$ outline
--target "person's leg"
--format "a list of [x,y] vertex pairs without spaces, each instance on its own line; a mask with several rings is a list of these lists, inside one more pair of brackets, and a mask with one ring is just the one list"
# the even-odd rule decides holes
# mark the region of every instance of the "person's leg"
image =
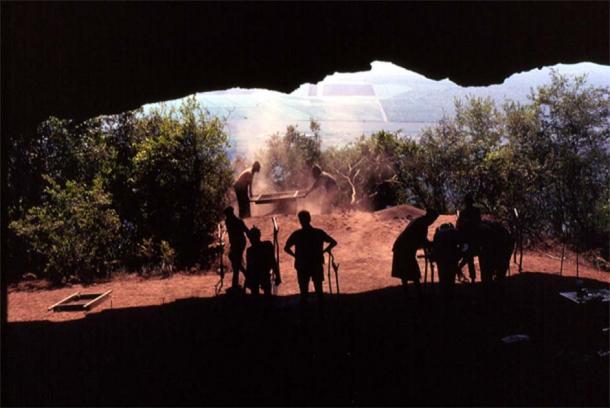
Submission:
[[422,293],[420,278],[416,278],[413,282],[414,289],[416,297],[418,300],[421,299]]
[[297,276],[300,293],[300,299],[301,303],[305,303],[307,299],[309,282],[309,275],[304,271],[297,271]]
[[402,287],[404,295],[407,296],[408,296],[408,279],[404,278],[401,278]]
[[248,196],[247,191],[236,190],[236,195],[238,203],[239,213],[239,218],[243,219],[250,217],[250,201]]
[[233,272],[232,279],[232,287],[236,289],[239,285],[239,272],[242,267],[241,260],[237,259],[236,255],[231,259],[232,271]]
[[469,277],[472,283],[473,282],[474,283],[476,279],[476,272],[474,262],[474,258],[471,254],[468,259],[468,264],[467,262],[468,267]]
[[323,286],[323,281],[320,279],[316,279],[313,281],[316,295],[319,304],[322,304],[324,299]]

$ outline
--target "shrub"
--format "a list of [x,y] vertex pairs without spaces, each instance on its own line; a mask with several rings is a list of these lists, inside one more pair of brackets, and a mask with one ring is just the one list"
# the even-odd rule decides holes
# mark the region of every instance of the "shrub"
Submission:
[[111,196],[103,190],[101,178],[95,178],[91,187],[70,180],[62,186],[49,177],[45,177],[48,186],[44,191],[46,198],[43,204],[29,209],[25,217],[10,224],[10,228],[20,237],[28,241],[32,249],[44,257],[46,265],[44,269],[46,277],[56,284],[71,276],[75,276],[85,281],[90,281],[95,277],[105,277],[112,267],[112,261],[116,259],[116,241],[120,231],[120,222],[117,214],[111,207]]

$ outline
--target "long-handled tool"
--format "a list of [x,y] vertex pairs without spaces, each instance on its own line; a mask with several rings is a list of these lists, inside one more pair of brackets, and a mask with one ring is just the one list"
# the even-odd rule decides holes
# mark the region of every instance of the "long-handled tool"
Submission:
[[519,267],[518,272],[522,274],[523,256],[523,239],[522,222],[519,216],[519,214],[516,208],[513,208],[517,224],[517,236],[518,234],[517,245],[519,245],[515,247],[514,259],[518,248],[519,252]]
[[224,261],[224,245],[225,247],[224,236],[225,232],[220,223],[217,226],[217,243],[213,244],[214,250],[218,257],[219,262],[219,266],[218,273],[220,277],[218,282],[215,285],[215,295],[219,295],[223,287],[225,274]]
[[328,263],[328,271],[327,273],[328,277],[329,293],[332,294],[332,284],[331,271],[331,267],[334,272],[335,278],[336,294],[339,295],[340,293],[339,281],[338,276],[339,264],[336,263],[334,259],[334,255],[329,250],[328,255],[329,256]]
[[[275,260],[277,265],[278,277],[280,272],[280,252],[278,236],[279,232],[279,227],[275,216],[272,217],[273,229],[273,243],[275,255]],[[273,295],[277,295],[278,287],[275,283],[275,278],[272,274],[271,279],[271,290]]]

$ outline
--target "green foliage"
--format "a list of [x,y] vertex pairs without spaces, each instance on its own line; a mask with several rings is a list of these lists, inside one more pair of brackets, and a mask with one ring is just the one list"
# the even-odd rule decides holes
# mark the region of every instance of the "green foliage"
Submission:
[[371,207],[375,209],[380,209],[390,205],[395,205],[404,195],[402,190],[400,177],[406,157],[412,154],[413,143],[400,137],[398,133],[393,133],[382,131],[374,134],[369,137],[361,137],[355,142],[342,147],[334,147],[327,150],[323,153],[323,162],[328,170],[338,176],[338,183],[343,194],[342,200],[352,206]]
[[101,178],[94,179],[91,187],[70,180],[62,186],[49,177],[44,177],[49,185],[44,191],[46,198],[42,205],[30,208],[24,218],[10,223],[10,227],[18,236],[27,240],[33,250],[42,255],[46,261],[44,271],[47,277],[57,283],[73,275],[90,282],[94,277],[103,277],[110,271],[118,250],[116,246],[117,236],[120,232],[120,223],[117,213],[111,207],[111,197],[103,188]]
[[[378,209],[404,202],[451,213],[458,209],[466,192],[474,192],[479,206],[529,235],[556,235],[582,249],[594,247],[608,248],[610,217],[610,89],[589,87],[584,78],[569,78],[553,73],[549,84],[533,91],[527,105],[507,101],[499,108],[490,99],[470,98],[456,102],[456,114],[423,131],[417,141],[384,130],[344,146],[321,150],[320,125],[312,120],[308,135],[290,125],[283,135],[274,134],[257,154],[270,189],[284,190],[311,185],[311,166],[316,163],[336,176],[345,206]],[[169,273],[175,268],[205,261],[207,248],[232,184],[232,171],[227,156],[228,141],[222,120],[208,116],[192,97],[187,99],[178,109],[162,107],[146,114],[141,110],[77,122],[52,117],[40,124],[35,133],[7,140],[6,208],[10,227],[7,235],[8,269],[21,272],[42,270],[57,283],[72,275],[88,280],[105,275],[117,266]],[[252,161],[236,158],[237,171]],[[515,223],[514,208],[519,211],[519,224]]]
[[586,85],[586,78],[578,77],[572,80],[553,72],[551,83],[538,89],[531,97],[533,105],[539,124],[539,131],[535,140],[533,160],[542,164],[553,177],[553,181],[544,192],[544,198],[553,221],[553,225],[556,231],[560,223],[567,225],[570,237],[580,246],[587,237],[593,234],[610,231],[610,226],[602,211],[610,197],[610,89],[594,88]]
[[176,251],[167,241],[163,240],[157,243],[151,238],[147,238],[137,245],[137,255],[140,259],[141,267],[140,272],[144,275],[153,275],[160,274],[167,276],[173,272],[175,265],[175,259]]
[[261,162],[264,178],[271,181],[276,190],[284,190],[302,187],[310,182],[311,167],[315,164],[320,162],[322,156],[321,147],[321,142],[319,134],[320,127],[318,123],[312,120],[310,124],[311,135],[300,132],[295,126],[289,126],[284,135],[274,134],[267,140],[265,148],[256,153],[257,160]]
[[139,120],[136,131],[145,135],[136,146],[136,153],[133,159],[133,183],[141,210],[143,236],[150,236],[167,241],[178,250],[179,263],[187,264],[200,260],[202,248],[206,247],[211,233],[219,219],[225,203],[225,194],[232,182],[230,164],[226,155],[229,140],[223,130],[224,123],[215,118],[209,118],[193,98],[188,98],[178,110],[162,108]]
[[[9,266],[21,270],[45,268],[48,276],[60,279],[68,272],[86,279],[100,276],[108,270],[99,259],[101,254],[81,255],[82,260],[76,260],[78,250],[91,251],[86,245],[103,245],[97,241],[106,237],[95,232],[96,239],[87,239],[88,234],[93,234],[93,227],[81,220],[90,213],[75,212],[71,204],[79,193],[87,200],[103,205],[117,217],[118,229],[101,221],[99,228],[106,226],[113,234],[104,262],[113,262],[129,268],[138,268],[146,264],[139,255],[138,244],[146,237],[151,237],[158,247],[159,263],[166,270],[172,269],[174,263],[187,264],[204,259],[210,232],[218,221],[225,202],[225,194],[232,180],[226,151],[228,144],[222,121],[207,116],[192,98],[188,98],[179,109],[162,109],[145,115],[141,110],[91,119],[81,123],[53,118],[44,121],[33,137],[11,141],[9,169],[9,218],[13,223],[8,238],[12,253]],[[63,226],[58,232],[78,227],[81,235],[65,233],[80,238],[78,243],[48,233],[55,224]],[[50,184],[50,189],[32,188]]]

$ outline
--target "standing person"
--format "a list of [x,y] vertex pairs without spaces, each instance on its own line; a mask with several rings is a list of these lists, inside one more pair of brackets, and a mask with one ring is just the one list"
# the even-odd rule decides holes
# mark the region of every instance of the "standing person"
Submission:
[[260,172],[261,167],[259,162],[255,161],[251,168],[244,170],[239,176],[234,184],[234,189],[236,194],[239,210],[239,217],[243,219],[251,217],[250,204],[250,200],[253,195],[252,190],[252,186],[254,174]]
[[461,270],[466,263],[468,265],[469,277],[472,283],[474,283],[476,279],[476,272],[474,262],[474,258],[477,254],[475,248],[478,244],[476,231],[481,222],[481,214],[479,208],[474,206],[474,199],[472,193],[467,193],[464,198],[464,207],[460,212],[456,223],[456,227],[463,235],[468,247],[468,249],[464,255],[463,259],[459,266],[459,273],[461,276]]
[[275,258],[274,247],[270,241],[261,241],[261,231],[255,226],[251,228],[249,236],[252,245],[247,249],[246,256],[246,285],[254,295],[259,295],[259,288],[262,288],[265,297],[269,298],[271,295],[271,288],[270,271],[274,274],[275,285],[279,285],[281,281],[278,265]]
[[314,182],[310,188],[306,191],[305,195],[307,195],[316,189],[321,187],[324,188],[324,198],[322,202],[322,213],[329,213],[331,208],[334,203],[339,191],[338,185],[336,179],[330,174],[323,171],[319,165],[315,164],[312,168],[312,175],[314,179]]
[[417,296],[421,296],[421,289],[420,285],[421,273],[416,257],[416,253],[419,248],[430,248],[432,243],[427,239],[428,231],[428,227],[435,221],[439,214],[436,210],[428,209],[425,215],[416,218],[412,220],[398,237],[393,246],[393,259],[391,276],[401,279],[404,292],[407,294],[407,287],[408,281],[414,281]]
[[462,257],[462,251],[463,245],[462,234],[450,223],[445,223],[437,228],[433,240],[433,258],[438,267],[439,282],[442,296],[445,301],[450,302],[453,297],[453,292],[455,284],[455,280],[459,270],[459,262]]
[[[294,257],[295,261],[294,265],[296,269],[302,304],[306,302],[309,289],[310,278],[313,282],[319,305],[321,306],[323,301],[323,290],[322,285],[324,278],[323,268],[324,258],[324,252],[329,252],[337,245],[336,241],[321,229],[315,228],[311,226],[311,214],[307,211],[303,210],[298,213],[298,217],[302,228],[293,232],[287,240],[284,248],[285,252]],[[324,248],[324,243],[328,243],[328,247]],[[292,249],[293,245],[295,248],[294,252]]]
[[229,237],[230,248],[228,257],[231,263],[233,273],[232,280],[231,292],[235,292],[239,290],[239,272],[246,273],[243,265],[243,254],[246,247],[246,235],[249,234],[249,230],[243,221],[235,215],[233,207],[230,206],[224,209],[226,227]]

